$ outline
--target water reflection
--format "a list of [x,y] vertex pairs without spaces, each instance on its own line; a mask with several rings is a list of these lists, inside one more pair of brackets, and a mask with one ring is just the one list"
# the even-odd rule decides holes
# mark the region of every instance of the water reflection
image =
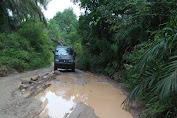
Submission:
[[121,106],[122,103],[125,98],[121,91],[115,88],[111,85],[107,83],[94,82],[90,82],[84,86],[80,86],[71,84],[57,84],[53,83],[50,87],[46,89],[44,93],[41,93],[35,97],[39,99],[43,102],[42,108],[43,107],[44,108],[43,112],[40,115],[44,117],[49,116],[53,118],[63,118],[64,114],[66,113],[70,113],[71,111],[70,109],[74,106],[80,101],[94,108],[96,115],[100,117],[101,118],[132,118],[131,114],[128,112],[122,109]]
[[64,118],[62,117],[66,114],[64,113],[70,113],[71,111],[70,109],[75,105],[73,101],[74,97],[73,95],[70,99],[71,100],[63,99],[62,96],[59,96],[54,93],[50,91],[49,90],[43,98],[42,96],[40,100],[43,102],[44,102],[42,106],[44,109],[41,113],[40,115],[43,117],[51,116],[53,118]]

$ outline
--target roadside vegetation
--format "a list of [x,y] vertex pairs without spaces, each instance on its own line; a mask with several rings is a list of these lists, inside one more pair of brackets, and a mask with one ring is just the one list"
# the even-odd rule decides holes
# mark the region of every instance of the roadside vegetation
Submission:
[[76,63],[77,67],[79,67],[80,63],[77,63],[79,61],[77,60],[81,58],[85,55],[83,55],[81,40],[81,36],[78,31],[78,19],[72,8],[68,8],[61,12],[57,12],[55,16],[51,19],[48,22],[47,30],[48,32],[49,39],[51,40],[52,46],[52,50],[56,50],[55,49],[57,45],[72,46],[77,54]]
[[69,45],[74,46],[79,58],[79,54],[81,50],[81,45],[79,36],[77,30],[78,22],[77,17],[74,13],[72,8],[67,9],[62,12],[58,12],[54,17],[54,18],[48,21],[45,18],[41,10],[43,6],[44,10],[50,0],[43,0],[35,1],[37,0],[21,1],[23,0],[15,1],[11,0],[7,1],[3,0],[0,4],[0,8],[2,12],[0,16],[0,50],[1,48],[0,57],[0,75],[5,76],[7,72],[15,70],[20,71],[30,70],[39,68],[49,66],[53,60],[53,55],[52,53],[57,45]]
[[45,27],[46,27],[47,22],[41,10],[41,7],[46,8],[46,6],[48,2],[48,0],[31,0],[25,1],[21,0],[17,1],[11,0],[5,1],[7,0],[2,0],[0,3],[0,12],[1,10],[0,19],[0,75],[3,76],[9,71],[15,70],[20,71],[35,69],[42,67],[44,67],[51,64],[52,59],[51,44],[48,36],[47,35],[47,31]]
[[56,45],[69,45],[73,46],[77,54],[77,58],[76,63],[78,68],[108,75],[119,82],[124,83],[126,87],[132,91],[130,95],[126,98],[125,104],[136,99],[143,102],[146,108],[142,117],[149,118],[173,118],[177,117],[177,35],[177,10],[176,8],[177,4],[176,0],[126,0],[122,1],[112,0],[106,0],[102,1],[96,0],[75,0],[72,2],[76,3],[80,2],[80,7],[85,9],[85,13],[77,19],[72,8],[65,9],[63,12],[58,12],[52,19],[47,22],[41,10],[41,7],[46,8],[49,1],[47,0],[30,0],[25,2],[21,0],[17,1],[9,0],[7,1],[3,0],[0,3],[0,10],[2,14],[0,14],[0,75],[9,70],[15,69],[21,71],[43,67],[51,64],[53,58],[52,53]]
[[107,74],[118,81],[124,83],[126,87],[132,91],[124,103],[126,103],[137,99],[144,102],[146,110],[142,116],[146,118],[176,118],[177,116],[177,70],[177,16],[176,18],[177,10],[177,4],[176,0],[123,0],[125,1],[109,0],[102,1],[96,0],[89,1],[87,0],[75,0],[75,2],[80,2],[81,8],[86,10],[84,15],[80,16],[78,26],[78,34],[80,34],[82,49],[81,55],[77,63],[79,68],[95,72]]
[[47,32],[48,30],[48,35],[50,39],[53,43],[53,51],[57,45],[68,45],[73,46],[76,52],[77,52],[77,56],[79,56],[81,52],[81,42],[80,35],[78,33],[78,21],[77,17],[74,13],[72,8],[67,8],[69,9],[66,9],[62,12],[57,12],[55,16],[53,18],[48,21]]

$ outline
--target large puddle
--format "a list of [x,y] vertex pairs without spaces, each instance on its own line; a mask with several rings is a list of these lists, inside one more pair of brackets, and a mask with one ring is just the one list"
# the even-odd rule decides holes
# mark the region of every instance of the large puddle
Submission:
[[70,77],[59,77],[59,79],[58,77],[59,81],[68,82],[72,82],[76,81],[76,78]]
[[96,76],[89,74],[84,74],[82,77],[86,79],[91,80],[98,79]]
[[44,117],[48,116],[54,118],[62,118],[64,117],[66,113],[71,113],[74,106],[80,101],[90,106],[94,109],[96,115],[101,118],[133,118],[131,114],[127,111],[123,110],[121,105],[125,98],[121,91],[117,89],[111,85],[107,83],[99,82],[90,82],[84,86],[80,86],[72,84],[57,84],[53,83],[50,87],[46,89],[44,93],[41,93],[35,97],[43,102],[42,107],[45,109],[41,112],[40,116]]

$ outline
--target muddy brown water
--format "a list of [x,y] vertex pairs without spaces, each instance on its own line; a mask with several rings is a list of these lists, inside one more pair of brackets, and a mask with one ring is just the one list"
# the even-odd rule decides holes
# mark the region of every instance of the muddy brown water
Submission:
[[[37,95],[36,98],[42,101],[43,102],[42,106],[44,110],[41,112],[40,116],[42,117],[46,117],[48,116],[54,118],[62,118],[67,114],[72,112],[74,106],[80,101],[88,105],[94,109],[96,115],[101,118],[133,118],[131,114],[128,112],[122,109],[122,103],[125,99],[126,98],[121,91],[117,89],[110,84],[109,83],[101,82],[89,81],[88,83],[83,86],[81,86],[69,83],[58,83],[52,82],[50,87],[45,90],[44,92]],[[68,82],[69,81],[76,81],[76,79],[71,77],[59,77],[59,80]],[[87,74],[82,76],[86,79],[92,80],[93,79],[97,79],[97,77],[96,76]]]
[[70,77],[59,77],[59,79],[58,77],[59,81],[69,82],[73,82],[76,81],[76,78]]
[[98,79],[98,77],[91,74],[84,74],[82,77],[89,80],[93,80]]

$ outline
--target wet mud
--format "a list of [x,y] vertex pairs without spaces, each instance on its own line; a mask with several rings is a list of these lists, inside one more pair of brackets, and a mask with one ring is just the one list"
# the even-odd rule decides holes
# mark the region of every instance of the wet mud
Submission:
[[35,76],[34,77],[21,79],[21,82],[18,83],[18,87],[19,91],[18,92],[20,96],[25,98],[32,97],[38,94],[43,91],[51,85],[50,82],[51,80],[52,82],[55,78],[55,76],[54,72],[47,72],[49,73],[45,73],[41,75]]
[[[59,83],[55,82],[55,81],[51,82],[51,86],[45,89],[45,91],[38,94],[35,98],[40,100],[43,102],[42,106],[44,110],[40,113],[40,116],[43,117],[62,118],[67,115],[68,116],[73,110],[77,103],[82,102],[94,109],[96,115],[101,118],[133,118],[131,114],[127,111],[123,110],[122,102],[126,99],[125,95],[119,90],[112,85],[108,83],[104,82],[99,82],[101,78],[99,78],[96,76],[89,74],[82,74],[78,79],[83,79],[87,82],[82,86],[75,84],[71,83],[76,81],[76,79],[72,77],[57,77],[59,81],[71,82],[69,83]],[[99,81],[94,81],[97,80]]]
[[96,117],[105,118],[140,118],[139,115],[142,110],[139,113],[138,109],[141,108],[135,104],[135,107],[128,109],[131,113],[123,109],[122,103],[125,98],[125,90],[122,94],[121,84],[119,84],[115,81],[105,76],[82,71],[76,69],[76,72],[64,71],[53,71],[53,65],[49,68],[43,69],[25,72],[20,74],[13,74],[8,77],[0,79],[0,99],[1,97],[0,106],[0,118],[51,118],[80,118],[78,117],[73,117],[73,115],[78,116],[81,112],[84,116],[86,111],[89,111],[90,116],[84,117],[85,118],[98,118]]
[[58,77],[59,81],[68,82],[72,82],[76,81],[76,78],[70,77],[59,77],[59,79]]
[[82,77],[89,80],[93,80],[98,79],[98,77],[91,74],[84,74]]

